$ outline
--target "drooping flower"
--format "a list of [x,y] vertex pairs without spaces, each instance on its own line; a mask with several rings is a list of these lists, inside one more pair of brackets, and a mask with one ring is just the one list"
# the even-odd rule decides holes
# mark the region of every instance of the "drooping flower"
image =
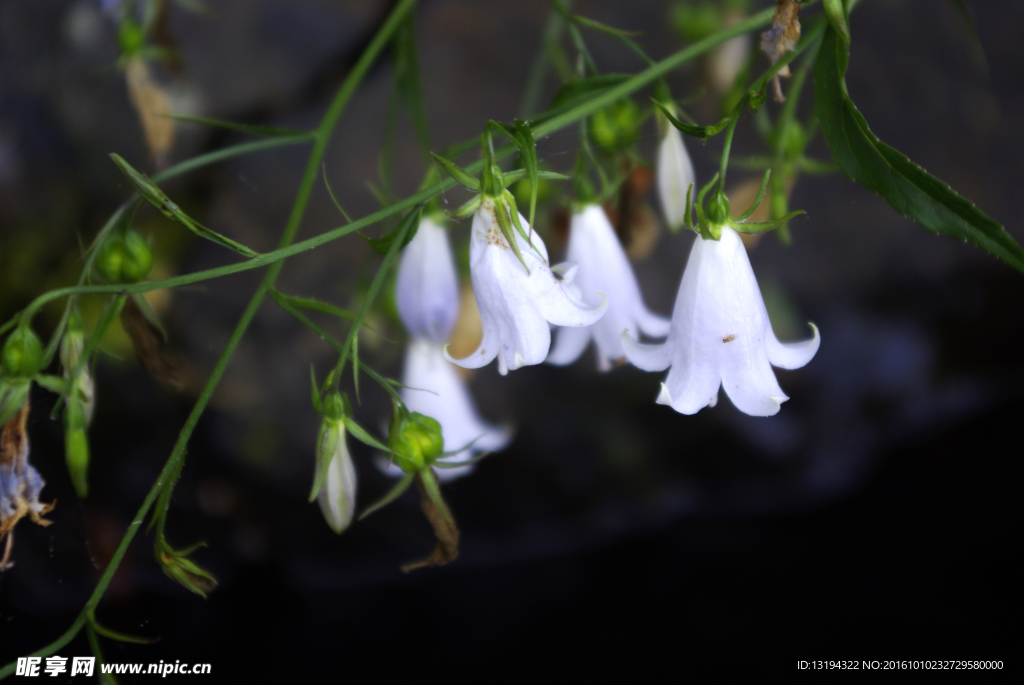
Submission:
[[657,400],[684,414],[694,414],[702,408],[716,405],[720,385],[739,410],[753,416],[770,416],[776,414],[787,397],[779,386],[770,366],[788,369],[800,368],[811,360],[819,348],[820,336],[812,323],[814,338],[799,343],[781,344],[775,336],[748,257],[738,234],[730,226],[722,226],[720,240],[707,239],[699,234],[692,248],[676,300],[668,340],[662,345],[646,345],[638,343],[627,335],[623,336],[626,357],[636,366],[647,371],[659,371],[671,367]]
[[[549,325],[582,327],[595,323],[605,312],[607,301],[596,307],[588,306],[573,282],[578,267],[574,264],[549,265],[546,248],[539,235],[533,232],[530,242],[514,231],[522,261],[516,256],[499,226],[493,197],[484,197],[475,213],[471,230],[470,257],[471,278],[483,325],[483,338],[477,350],[466,358],[449,360],[465,368],[481,368],[497,357],[499,371],[502,375],[526,365],[541,363],[547,357],[551,337]],[[518,218],[526,233],[530,231],[527,221],[520,214]],[[500,211],[508,213],[508,205],[501,199]]]
[[598,304],[598,292],[607,296],[607,310],[602,318],[592,325],[585,327],[566,327],[558,330],[555,344],[548,359],[550,363],[561,365],[572,363],[579,357],[592,338],[596,344],[599,370],[608,370],[611,366],[610,361],[623,358],[622,333],[627,331],[636,338],[639,330],[652,337],[663,337],[669,333],[669,321],[648,311],[644,304],[635,275],[619,240],[603,209],[599,205],[591,204],[572,215],[566,256],[569,261],[578,263],[578,271],[575,283],[584,294],[583,299],[593,305]]
[[686,213],[689,208],[687,204],[687,192],[691,185],[695,183],[695,172],[679,130],[659,114],[659,119],[664,129],[658,151],[656,172],[658,191],[666,221],[670,229],[677,231],[683,226]]
[[[409,411],[434,418],[441,426],[444,449],[450,451],[469,445],[465,450],[441,459],[441,463],[457,463],[471,460],[478,452],[503,450],[511,438],[511,431],[497,428],[482,421],[474,408],[472,399],[461,377],[444,355],[444,345],[456,322],[460,306],[456,272],[446,231],[434,221],[425,218],[420,224],[417,234],[404,250],[398,271],[396,296],[401,320],[412,337],[406,350],[401,396]],[[473,465],[453,468],[435,468],[440,480],[448,480],[470,473]],[[386,456],[381,462],[382,468],[391,475],[400,476],[404,472]]]
[[[512,438],[512,431],[507,428],[498,428],[483,421],[475,410],[471,396],[458,372],[445,358],[443,344],[420,338],[411,340],[406,351],[403,378],[402,398],[410,412],[416,412],[436,419],[441,426],[444,450],[449,452],[465,447],[461,452],[440,459],[435,463],[449,464],[469,461],[481,452],[503,450]],[[450,480],[469,473],[475,467],[471,464],[454,468],[444,467],[434,469],[441,480]],[[385,464],[387,473],[398,476],[403,472],[396,464]]]
[[434,220],[425,217],[420,223],[416,234],[403,251],[397,274],[396,295],[398,312],[407,331],[413,338],[426,338],[438,342],[446,341],[458,316],[458,287],[456,271],[446,230]]

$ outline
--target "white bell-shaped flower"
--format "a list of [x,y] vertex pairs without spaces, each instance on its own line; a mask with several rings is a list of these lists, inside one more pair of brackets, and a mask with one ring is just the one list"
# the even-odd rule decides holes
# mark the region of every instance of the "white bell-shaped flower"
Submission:
[[321,433],[319,449],[329,449],[329,464],[317,497],[322,512],[326,521],[333,531],[340,534],[350,525],[354,514],[356,501],[356,472],[347,445],[345,424],[341,421],[326,421]]
[[[593,324],[603,315],[607,306],[606,300],[596,307],[588,306],[573,283],[577,269],[575,264],[568,263],[549,267],[546,249],[539,235],[534,232],[529,242],[513,230],[526,267],[521,263],[504,237],[495,214],[495,200],[489,197],[483,199],[473,218],[470,247],[470,264],[472,284],[482,320],[483,337],[479,348],[466,358],[449,360],[465,368],[481,368],[497,357],[499,371],[502,375],[526,365],[540,364],[548,355],[551,337],[549,325],[581,327]],[[529,223],[519,214],[520,225],[529,233]],[[500,210],[508,212],[507,205],[502,200]]]
[[557,338],[547,362],[562,365],[571,363],[579,357],[592,338],[596,344],[599,370],[605,371],[611,367],[610,361],[623,358],[622,336],[623,330],[638,338],[638,330],[652,337],[664,337],[669,333],[669,320],[651,313],[644,304],[636,277],[619,240],[603,209],[599,205],[591,204],[574,213],[571,219],[566,259],[579,265],[575,282],[589,305],[599,304],[600,294],[607,296],[607,310],[600,320],[588,327],[564,327],[556,333]]
[[396,301],[398,311],[405,328],[412,337],[425,337],[438,342],[446,341],[457,319],[459,302],[457,276],[446,229],[426,216],[421,220],[416,234],[403,251],[397,274]]
[[678,231],[684,224],[684,217],[689,208],[686,203],[688,190],[695,181],[695,172],[679,130],[660,116],[664,130],[658,150],[656,168],[656,178],[659,195],[667,224],[674,231]]
[[787,397],[778,384],[771,365],[786,369],[800,368],[811,360],[819,348],[820,340],[817,328],[812,324],[814,338],[799,343],[781,344],[774,335],[760,291],[740,236],[731,228],[724,226],[718,241],[697,237],[691,251],[678,294],[667,341],[660,345],[639,344],[627,335],[623,335],[626,356],[635,366],[648,371],[659,371],[671,367],[657,400],[684,414],[694,414],[702,408],[716,405],[720,385],[739,410],[753,416],[770,416],[776,414]]
[[[401,396],[410,412],[420,413],[435,419],[440,423],[445,452],[465,447],[461,452],[437,460],[441,464],[466,462],[482,452],[503,450],[512,438],[512,429],[493,426],[483,421],[475,410],[471,396],[458,372],[445,358],[443,345],[421,337],[410,341],[406,351]],[[451,480],[473,471],[474,464],[464,466],[435,468],[435,472],[441,480]],[[397,465],[389,463],[385,456],[382,464],[389,475],[401,476],[402,472]]]

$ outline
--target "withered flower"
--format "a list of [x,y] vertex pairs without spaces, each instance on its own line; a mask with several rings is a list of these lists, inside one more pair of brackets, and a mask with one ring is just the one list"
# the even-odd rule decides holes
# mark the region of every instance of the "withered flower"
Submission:
[[0,541],[7,539],[0,562],[0,572],[14,565],[9,560],[13,545],[13,528],[26,515],[35,523],[46,526],[53,522],[41,517],[53,509],[55,503],[46,504],[39,502],[39,496],[45,483],[32,465],[28,463],[29,445],[27,422],[31,404],[26,400],[23,406],[5,425],[0,436]]

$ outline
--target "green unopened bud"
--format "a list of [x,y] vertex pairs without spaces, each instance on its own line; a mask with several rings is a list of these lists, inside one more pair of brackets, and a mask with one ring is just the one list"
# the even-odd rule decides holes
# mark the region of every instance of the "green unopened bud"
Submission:
[[152,268],[154,261],[152,251],[147,242],[137,231],[128,230],[124,238],[124,260],[121,273],[122,282],[133,283],[140,281],[148,275]]
[[100,247],[95,264],[96,271],[107,281],[113,283],[121,283],[123,266],[126,258],[123,236],[117,234],[108,236]]
[[[76,306],[70,314],[66,330],[61,342],[60,351],[60,356],[64,379],[69,378],[80,362],[85,343],[85,338],[81,318]],[[94,382],[87,366],[79,373],[76,384],[77,396],[73,398],[81,404],[85,428],[91,423],[95,405]]]
[[639,108],[631,98],[624,98],[601,110],[592,115],[590,121],[590,134],[593,141],[606,152],[613,153],[626,149],[635,144],[639,137],[641,116]]
[[730,204],[727,196],[722,190],[717,190],[710,198],[707,209],[707,215],[709,222],[715,225],[722,225],[728,220],[730,208]]
[[782,138],[781,147],[786,157],[792,159],[800,156],[803,152],[806,146],[806,138],[804,130],[798,121],[791,121],[781,132]]
[[434,463],[442,453],[444,448],[440,424],[434,419],[419,413],[413,413],[402,416],[397,412],[391,426],[389,445],[394,454],[395,463],[406,473],[418,472]]
[[43,357],[43,350],[40,340],[28,326],[18,326],[8,337],[0,354],[2,358],[0,365],[4,375],[15,378],[30,378],[39,372]]
[[123,15],[119,28],[118,35],[118,42],[122,55],[127,56],[133,56],[141,50],[144,44],[144,35],[140,26],[129,15]]
[[147,242],[137,231],[129,230],[123,235],[115,234],[108,237],[101,246],[96,262],[96,269],[103,278],[112,283],[133,283],[147,277],[153,265],[153,254]]
[[87,476],[89,461],[89,447],[88,438],[85,430],[83,412],[79,402],[69,402],[65,415],[65,435],[66,463],[71,480],[79,497],[86,498],[88,491],[88,483]]

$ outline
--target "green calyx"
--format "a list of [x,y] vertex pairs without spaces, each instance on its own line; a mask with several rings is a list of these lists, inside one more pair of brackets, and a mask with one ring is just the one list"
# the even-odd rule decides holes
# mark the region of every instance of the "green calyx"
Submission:
[[443,440],[440,424],[434,419],[419,413],[411,413],[401,409],[396,412],[391,425],[389,444],[395,462],[405,473],[414,473],[431,466],[443,452]]
[[345,399],[339,391],[331,391],[320,401],[320,411],[326,420],[337,422],[341,421],[350,413]]
[[16,378],[30,378],[39,372],[43,358],[43,348],[39,339],[29,327],[23,325],[16,328],[8,337],[0,354],[0,368],[5,376]]

